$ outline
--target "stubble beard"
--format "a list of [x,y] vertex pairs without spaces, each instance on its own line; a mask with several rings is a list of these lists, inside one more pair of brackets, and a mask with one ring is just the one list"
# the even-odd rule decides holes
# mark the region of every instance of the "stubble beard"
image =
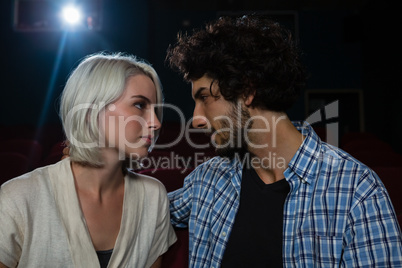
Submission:
[[[232,159],[239,156],[242,157],[248,152],[248,145],[246,141],[245,135],[247,135],[248,131],[252,126],[252,121],[247,124],[247,128],[245,127],[247,122],[250,120],[251,116],[247,109],[243,106],[239,107],[235,104],[233,104],[232,108],[227,117],[231,119],[233,123],[233,128],[231,131],[232,135],[228,134],[229,135],[220,135],[222,143],[226,146],[215,148],[215,151],[218,156],[227,158]],[[232,126],[226,121],[221,119],[220,124],[220,129],[228,129]],[[217,131],[213,129],[214,132]]]

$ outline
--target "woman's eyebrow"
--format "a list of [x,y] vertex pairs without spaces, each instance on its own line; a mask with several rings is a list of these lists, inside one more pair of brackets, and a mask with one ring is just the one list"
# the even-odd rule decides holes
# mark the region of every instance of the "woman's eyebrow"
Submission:
[[142,99],[148,103],[151,103],[151,101],[146,97],[142,95],[134,95],[130,97],[133,98],[138,98]]

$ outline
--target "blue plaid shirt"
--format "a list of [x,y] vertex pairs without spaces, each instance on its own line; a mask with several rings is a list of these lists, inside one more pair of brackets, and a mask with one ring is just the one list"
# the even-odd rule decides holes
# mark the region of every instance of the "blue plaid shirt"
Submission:
[[[374,172],[343,151],[321,141],[309,125],[294,124],[306,138],[292,159],[284,173],[285,178],[291,187],[284,205],[283,246],[283,265],[287,267],[402,267],[402,241],[401,233],[391,201],[383,184]],[[172,225],[179,227],[189,227],[189,267],[219,267],[223,256],[239,205],[242,171],[242,163],[236,158],[232,160],[216,157],[196,168],[185,180],[183,188],[169,193]]]

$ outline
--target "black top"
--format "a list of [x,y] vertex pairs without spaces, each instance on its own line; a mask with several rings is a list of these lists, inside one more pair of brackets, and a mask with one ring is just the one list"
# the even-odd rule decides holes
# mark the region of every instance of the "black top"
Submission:
[[283,222],[283,208],[285,200],[290,190],[289,184],[283,179],[271,184],[265,184],[259,177],[253,168],[249,169],[243,168],[243,172],[241,185],[240,202],[239,208],[235,220],[223,257],[221,265],[228,268],[241,268],[276,267],[282,267],[282,244]]
[[105,268],[107,267],[110,260],[111,256],[113,252],[113,249],[109,249],[111,250],[100,251],[96,251],[100,264],[100,266],[101,268]]

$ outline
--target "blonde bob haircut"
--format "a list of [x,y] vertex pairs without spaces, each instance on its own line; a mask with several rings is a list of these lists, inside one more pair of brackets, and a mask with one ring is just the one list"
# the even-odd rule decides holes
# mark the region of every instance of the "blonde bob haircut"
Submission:
[[[60,115],[65,134],[69,143],[69,152],[71,161],[78,162],[82,164],[101,167],[103,163],[100,150],[101,142],[101,134],[99,130],[99,113],[104,110],[106,106],[117,100],[123,93],[126,87],[127,82],[130,77],[140,74],[144,74],[151,78],[156,88],[156,103],[155,108],[158,119],[162,122],[162,107],[163,99],[162,86],[159,78],[153,67],[144,61],[138,59],[134,56],[120,53],[112,54],[107,54],[102,53],[86,56],[70,75],[67,81],[61,96],[60,111]],[[155,132],[155,137],[159,134]]]

